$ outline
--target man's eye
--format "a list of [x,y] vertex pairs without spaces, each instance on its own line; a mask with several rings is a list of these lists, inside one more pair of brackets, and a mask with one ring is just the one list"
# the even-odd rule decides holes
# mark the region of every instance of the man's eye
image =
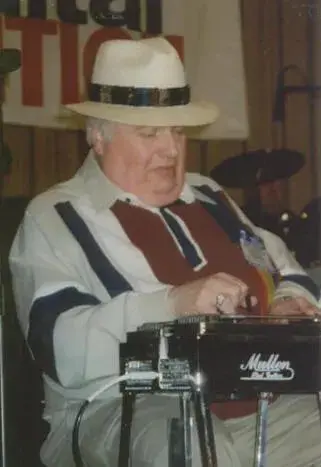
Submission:
[[144,131],[139,133],[140,136],[146,138],[152,138],[156,136],[157,134],[157,132],[155,131]]
[[185,131],[184,127],[174,127],[173,130],[174,133],[177,134],[184,134],[185,132]]
[[[142,129],[138,132],[139,136],[143,137],[144,138],[155,138],[160,135],[165,131],[163,128],[146,128]],[[173,136],[176,135],[181,135],[185,134],[185,130],[184,127],[172,127],[171,126],[170,131]]]

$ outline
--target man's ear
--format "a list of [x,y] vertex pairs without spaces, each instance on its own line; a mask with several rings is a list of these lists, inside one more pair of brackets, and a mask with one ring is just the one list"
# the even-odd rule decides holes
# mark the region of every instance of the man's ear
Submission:
[[106,142],[103,137],[102,133],[98,130],[96,129],[92,129],[92,136],[91,138],[93,143],[92,146],[94,150],[97,155],[102,156],[104,152],[104,144],[106,144]]

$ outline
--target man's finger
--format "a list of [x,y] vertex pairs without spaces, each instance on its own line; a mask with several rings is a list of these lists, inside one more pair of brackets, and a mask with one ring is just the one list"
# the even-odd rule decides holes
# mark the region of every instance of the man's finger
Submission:
[[245,297],[248,292],[248,286],[243,282],[239,279],[231,275],[224,273],[219,273],[212,277],[216,279],[218,279],[227,287],[231,289],[231,295],[233,295],[233,297],[237,297],[237,304],[241,304],[240,303]]
[[292,315],[293,316],[297,315],[314,316],[318,312],[318,308],[315,307],[302,297],[293,297],[293,298],[285,300],[280,299],[276,300],[276,302],[272,304],[270,310],[270,314],[277,315],[288,316]]
[[271,304],[270,310],[270,314],[277,315],[293,315],[300,314],[301,312],[300,306],[298,304],[294,299],[284,300],[280,299]]

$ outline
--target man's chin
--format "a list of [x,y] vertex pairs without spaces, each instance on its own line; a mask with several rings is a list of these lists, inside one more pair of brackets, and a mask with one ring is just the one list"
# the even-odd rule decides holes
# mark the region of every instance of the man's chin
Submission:
[[179,198],[181,191],[181,190],[176,184],[170,186],[164,187],[161,189],[155,190],[153,194],[154,201],[154,205],[161,206],[162,206],[173,203],[174,202]]
[[163,180],[163,181],[159,183],[154,185],[154,189],[153,190],[155,194],[160,195],[171,195],[179,197],[181,191],[183,187],[179,184],[178,184],[177,180]]
[[177,200],[179,197],[183,188],[184,180],[177,179],[177,177],[156,177],[153,179],[149,178],[149,186],[150,190],[148,194],[146,189],[145,194],[145,200],[149,199],[151,205],[159,207],[165,205],[170,204]]

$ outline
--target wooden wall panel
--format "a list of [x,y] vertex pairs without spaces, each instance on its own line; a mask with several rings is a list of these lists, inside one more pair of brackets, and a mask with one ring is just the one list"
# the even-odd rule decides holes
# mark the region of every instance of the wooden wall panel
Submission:
[[[200,155],[200,146],[199,142],[193,140],[189,140],[191,141],[188,141],[187,150],[187,155],[186,166],[188,171],[191,172],[201,172],[202,167],[202,163]],[[205,163],[207,166],[207,160],[206,158]]]
[[31,191],[31,185],[33,182],[33,164],[32,160],[33,150],[33,129],[25,126],[11,125],[6,125],[4,129],[4,136],[5,142],[9,145],[12,155],[12,165],[10,175],[5,177],[4,186],[4,196],[29,196]]
[[[261,10],[261,21],[263,30],[262,34],[263,42],[262,52],[264,73],[263,71],[261,91],[263,95],[263,99],[260,113],[264,116],[260,123],[265,127],[264,136],[260,142],[263,147],[270,148],[277,148],[283,146],[282,135],[278,125],[273,122],[273,114],[275,103],[275,96],[277,85],[277,77],[283,63],[283,47],[279,45],[282,43],[283,33],[281,16],[282,14],[282,2],[279,0],[264,0]],[[248,54],[250,61],[250,54]]]
[[248,108],[250,123],[250,133],[247,145],[250,149],[255,149],[261,146],[264,139],[265,126],[262,122],[262,103],[263,91],[264,55],[261,50],[265,48],[262,42],[262,6],[265,2],[242,0],[242,9],[244,52],[245,73],[247,85]]
[[[284,129],[287,145],[305,154],[306,161],[305,165],[301,171],[289,180],[289,204],[299,211],[313,196],[313,189],[311,175],[312,168],[311,164],[310,141],[310,130],[311,126],[310,117],[310,113],[311,97],[306,93],[289,93],[286,98],[286,109]],[[294,69],[290,68],[285,74],[285,85],[304,85],[308,84],[309,76],[309,48],[308,37],[309,29],[313,26],[306,9],[305,11],[301,9],[302,0],[291,0],[291,2],[284,2],[283,9],[283,28],[284,66],[294,66]]]
[[31,193],[32,196],[45,190],[54,184],[58,181],[57,161],[56,152],[56,135],[58,130],[38,128],[34,128],[33,135],[34,145],[33,152],[34,182]]
[[74,131],[64,132],[58,131],[56,135],[56,162],[57,180],[62,181],[67,179],[73,176],[73,175],[79,167],[82,161],[82,151],[80,147],[79,135],[79,131]]
[[[282,129],[272,121],[277,76],[281,66],[282,49],[279,45],[282,35],[280,15],[281,9],[281,1],[277,0],[262,1],[252,0],[242,0],[241,5],[241,10],[243,26],[244,57],[247,87],[250,127],[250,134],[247,141],[221,141],[216,145],[220,155],[219,157],[216,150],[210,157],[216,158],[212,162],[213,166],[225,159],[242,152],[262,148],[270,148],[282,146]],[[238,202],[242,203],[247,194],[239,190],[229,190],[229,194]]]
[[[188,170],[207,173],[223,160],[246,150],[284,146],[302,151],[307,157],[306,167],[287,184],[289,207],[297,212],[313,196],[311,185],[311,175],[313,171],[310,152],[308,108],[308,98],[303,95],[294,95],[287,99],[285,124],[273,123],[272,116],[277,76],[282,67],[288,64],[295,64],[307,72],[309,46],[307,32],[307,27],[312,27],[308,22],[308,10],[301,8],[301,0],[240,0],[243,25],[244,56],[251,132],[248,141],[212,141],[203,147],[201,159],[201,144],[194,141],[189,142]],[[6,130],[6,139],[12,149],[14,161],[11,175],[6,179],[5,195],[10,196],[21,195],[32,196],[46,189],[54,183],[69,178],[79,166],[85,155],[87,148],[83,132],[32,128],[7,125]],[[287,82],[291,84],[299,83],[300,79],[298,74],[291,72],[286,74]],[[239,190],[229,190],[230,194],[240,203],[243,199],[243,193]]]

